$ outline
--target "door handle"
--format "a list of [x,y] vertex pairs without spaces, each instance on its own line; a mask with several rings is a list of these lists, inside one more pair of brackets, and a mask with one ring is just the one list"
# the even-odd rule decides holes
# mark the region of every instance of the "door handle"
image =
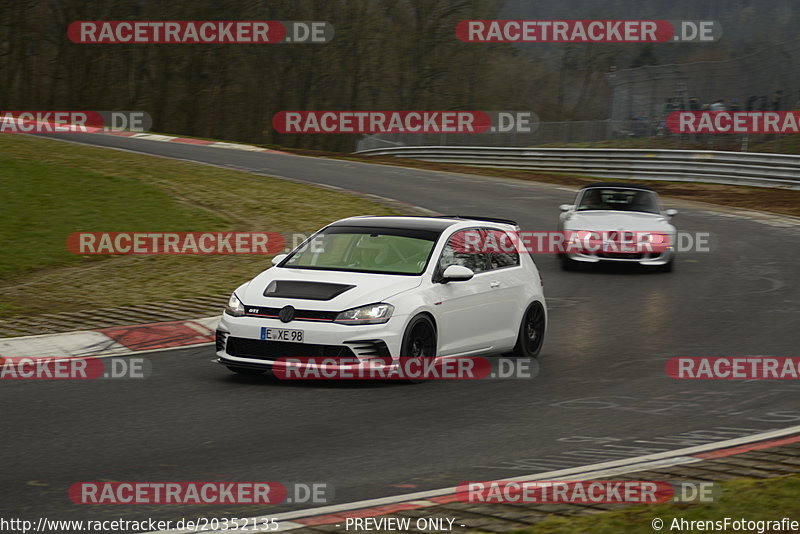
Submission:
[[490,283],[490,287],[492,288],[496,288],[500,287],[500,282],[496,281],[491,281]]

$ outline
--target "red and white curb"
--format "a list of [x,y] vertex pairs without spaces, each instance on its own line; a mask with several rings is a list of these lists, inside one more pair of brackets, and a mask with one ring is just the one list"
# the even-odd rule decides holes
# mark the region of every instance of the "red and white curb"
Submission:
[[[106,130],[102,127],[88,126],[82,124],[60,123],[59,127],[80,129],[86,133],[109,135],[136,138],[154,141],[167,142],[173,142],[187,144],[203,145],[211,147],[281,154],[288,154],[290,153],[262,148],[256,146],[236,143],[213,141],[141,132],[137,132],[114,130]],[[26,125],[32,128],[51,127],[52,124],[42,121],[17,118],[12,121],[19,125]]]
[[[513,482],[544,480],[552,481],[565,480],[591,480],[653,469],[690,464],[709,459],[718,458],[794,443],[800,442],[800,425],[787,428],[719,442],[665,452],[572,468],[502,479],[502,481]],[[421,509],[459,501],[454,487],[439,489],[302,510],[258,516],[250,519],[260,525],[273,519],[279,523],[277,528],[270,527],[270,532],[288,531],[314,526],[344,523],[348,517],[372,517],[404,511]],[[192,533],[225,534],[223,530],[205,529],[153,531],[146,534],[188,534]]]
[[201,319],[111,327],[94,330],[18,337],[0,339],[0,361],[4,358],[76,358],[118,356],[135,353],[156,351],[207,345],[214,342],[215,330],[220,317],[215,316]]
[[289,154],[289,153],[270,149],[266,149],[256,146],[244,144],[226,142],[197,139],[157,134],[121,131],[96,132],[110,135],[162,142],[169,142],[208,146],[214,148],[219,148],[279,154]]

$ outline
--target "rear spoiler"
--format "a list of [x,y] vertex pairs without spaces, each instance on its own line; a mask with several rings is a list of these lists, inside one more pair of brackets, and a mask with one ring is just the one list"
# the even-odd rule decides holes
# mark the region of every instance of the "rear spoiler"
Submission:
[[437,217],[444,218],[460,219],[469,220],[473,220],[505,224],[513,226],[518,230],[520,230],[519,224],[515,221],[508,219],[491,217],[477,216],[451,215],[443,215]]

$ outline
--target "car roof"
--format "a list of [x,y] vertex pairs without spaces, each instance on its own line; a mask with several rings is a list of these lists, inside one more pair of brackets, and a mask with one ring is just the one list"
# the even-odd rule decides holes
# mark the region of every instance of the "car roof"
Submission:
[[586,185],[582,187],[582,189],[597,188],[611,188],[634,189],[650,191],[656,192],[655,190],[647,186],[636,184],[615,183],[609,182],[600,182]]

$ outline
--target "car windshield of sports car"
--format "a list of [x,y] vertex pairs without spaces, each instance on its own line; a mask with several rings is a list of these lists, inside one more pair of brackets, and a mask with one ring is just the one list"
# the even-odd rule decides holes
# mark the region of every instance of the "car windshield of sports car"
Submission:
[[407,230],[377,229],[365,229],[359,228],[345,229],[333,227],[321,232],[305,243],[282,263],[282,267],[309,269],[409,275],[419,275],[424,271],[436,241],[430,232],[415,232]]
[[575,211],[601,210],[630,211],[650,213],[659,214],[658,199],[655,193],[644,190],[616,188],[612,189],[598,188],[589,188],[584,191],[577,206]]

